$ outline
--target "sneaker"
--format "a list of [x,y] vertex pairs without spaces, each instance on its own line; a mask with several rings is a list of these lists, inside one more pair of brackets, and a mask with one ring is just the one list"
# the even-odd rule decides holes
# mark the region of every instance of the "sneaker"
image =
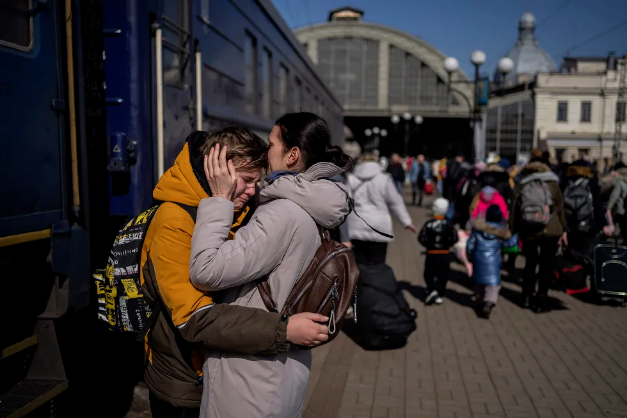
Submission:
[[435,299],[439,298],[438,297],[438,292],[434,290],[430,292],[425,300],[425,304],[428,305],[430,305],[434,303]]
[[443,298],[438,296],[438,297],[435,298],[435,304],[437,305],[441,305],[443,302]]

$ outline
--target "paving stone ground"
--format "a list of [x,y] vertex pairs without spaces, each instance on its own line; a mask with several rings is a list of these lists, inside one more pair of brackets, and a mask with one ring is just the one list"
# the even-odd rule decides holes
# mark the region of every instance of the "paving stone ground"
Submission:
[[[386,418],[405,417],[410,418],[525,417],[558,418],[627,417],[627,310],[616,306],[599,305],[556,292],[550,294],[564,303],[564,309],[537,315],[518,306],[523,259],[519,257],[516,269],[509,273],[503,272],[501,298],[489,321],[477,318],[472,308],[470,282],[462,266],[454,262],[444,305],[424,307],[425,285],[422,277],[424,256],[415,236],[395,223],[396,240],[389,245],[387,262],[393,268],[411,306],[418,311],[418,328],[404,348],[390,351],[365,351],[343,332],[332,344],[313,350],[313,365],[303,418]],[[416,226],[421,227],[431,212],[427,210],[409,207]]]

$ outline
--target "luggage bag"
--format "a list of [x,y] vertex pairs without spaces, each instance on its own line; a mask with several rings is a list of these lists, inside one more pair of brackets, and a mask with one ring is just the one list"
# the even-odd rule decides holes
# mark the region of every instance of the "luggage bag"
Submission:
[[594,250],[594,272],[595,288],[596,292],[604,296],[618,296],[624,301],[627,294],[627,246],[619,245],[617,240],[613,243],[606,243],[598,244]]
[[367,349],[390,349],[403,347],[407,341],[407,337],[417,329],[415,320],[417,316],[416,311],[410,308],[401,291],[391,268],[385,264],[376,265],[359,265],[360,275],[357,293],[357,323],[362,339],[362,346]]

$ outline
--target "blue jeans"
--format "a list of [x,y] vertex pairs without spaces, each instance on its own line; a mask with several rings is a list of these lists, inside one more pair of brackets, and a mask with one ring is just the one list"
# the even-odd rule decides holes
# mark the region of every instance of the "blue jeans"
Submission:
[[403,186],[403,182],[399,181],[395,181],[395,184],[399,193],[402,194]]

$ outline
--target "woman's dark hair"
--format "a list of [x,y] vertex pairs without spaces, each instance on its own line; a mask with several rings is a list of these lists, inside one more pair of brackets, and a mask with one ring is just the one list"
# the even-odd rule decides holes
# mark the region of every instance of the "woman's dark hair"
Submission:
[[333,146],[331,142],[331,134],[328,126],[324,119],[310,112],[300,112],[296,113],[287,113],[276,120],[275,125],[279,127],[280,131],[280,138],[282,141],[286,152],[294,147],[299,148],[304,164],[306,170],[315,164],[321,162],[329,162],[346,169],[350,168],[352,164],[352,158],[344,153],[339,146]]

